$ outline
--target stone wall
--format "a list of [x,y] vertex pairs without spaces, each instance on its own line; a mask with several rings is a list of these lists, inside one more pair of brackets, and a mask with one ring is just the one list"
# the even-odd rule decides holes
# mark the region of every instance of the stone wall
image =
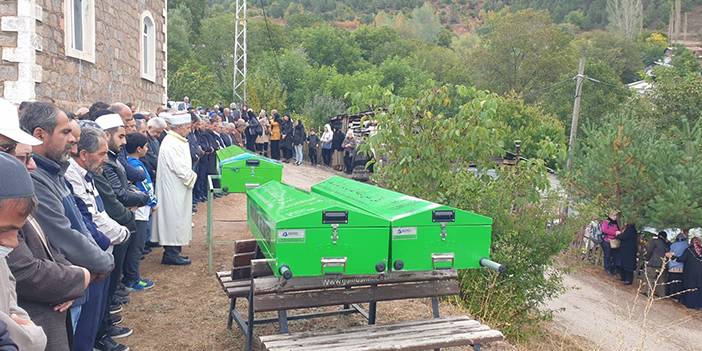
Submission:
[[[17,63],[9,62],[0,59],[0,82],[11,81],[16,81],[18,77],[18,68]],[[17,33],[13,32],[0,31],[0,55],[1,53],[1,48],[12,48],[16,47]],[[17,15],[17,7],[16,0],[9,1],[7,0],[0,0],[0,17],[15,16]],[[0,84],[0,96],[3,96],[4,90],[4,84]]]
[[[89,62],[66,56],[64,49],[64,29],[63,0],[36,0],[37,4],[43,8],[43,22],[37,24],[37,35],[42,41],[42,51],[37,53],[37,63],[43,70],[41,82],[36,84],[36,100],[52,100],[67,111],[74,111],[80,106],[88,106],[95,101],[114,102],[135,102],[141,111],[153,111],[163,103],[166,90],[164,65],[165,57],[165,0],[95,1],[95,63]],[[140,69],[140,40],[141,30],[140,17],[144,10],[149,10],[155,22],[156,44],[156,81],[152,82],[141,78]]]

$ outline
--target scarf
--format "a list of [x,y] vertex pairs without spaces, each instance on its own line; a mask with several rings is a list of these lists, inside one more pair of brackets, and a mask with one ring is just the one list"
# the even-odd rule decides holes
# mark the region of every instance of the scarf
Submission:
[[694,250],[697,255],[698,256],[702,256],[702,245],[700,242],[700,240],[694,240],[692,241]]

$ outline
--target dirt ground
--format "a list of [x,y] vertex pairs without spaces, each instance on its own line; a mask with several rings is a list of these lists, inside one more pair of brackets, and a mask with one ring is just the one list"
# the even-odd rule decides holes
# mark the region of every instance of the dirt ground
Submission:
[[[689,345],[702,345],[702,313],[690,311],[671,301],[654,302],[644,324],[643,311],[646,301],[636,298],[635,288],[627,288],[603,274],[596,267],[584,267],[565,277],[567,292],[546,306],[558,311],[542,337],[536,338],[527,344],[514,347],[506,343],[498,343],[482,349],[491,350],[563,350],[572,351],[595,350],[693,350]],[[155,280],[156,286],[152,290],[131,295],[131,303],[125,307],[125,325],[134,328],[134,335],[121,341],[138,351],[205,350],[243,350],[244,340],[242,334],[235,328],[231,333],[226,330],[227,299],[212,273],[207,271],[206,231],[206,205],[201,203],[194,218],[193,241],[183,252],[193,260],[193,265],[182,267],[164,266],[160,264],[161,249],[157,249],[142,262],[142,276]],[[234,240],[252,237],[245,223],[245,195],[231,194],[214,202],[215,225],[214,271],[230,269]],[[431,318],[431,309],[428,299],[378,303],[378,323]],[[327,168],[285,165],[284,182],[304,189],[334,174]],[[290,322],[291,331],[314,330],[364,324],[359,315]],[[441,310],[443,315],[467,315],[458,307],[442,301]],[[255,335],[268,335],[276,333],[276,325],[256,326]],[[237,303],[239,310],[245,312],[245,305],[243,301]]]
[[584,349],[608,351],[613,350],[644,350],[649,351],[702,350],[702,312],[691,310],[670,299],[650,300],[638,291],[646,291],[635,283],[628,287],[621,284],[619,280],[608,276],[599,267],[587,266],[565,276],[566,292],[558,298],[550,302],[547,307],[558,311],[549,327],[555,333],[568,336],[576,340]]
[[[200,204],[194,217],[193,240],[190,246],[184,248],[184,254],[190,257],[194,264],[183,267],[165,266],[160,264],[161,249],[155,250],[142,261],[141,270],[143,276],[155,281],[156,286],[148,291],[131,294],[131,302],[124,309],[125,325],[134,329],[134,335],[120,341],[137,351],[164,350],[244,350],[244,338],[236,328],[230,333],[226,328],[228,300],[222,291],[213,273],[207,271],[206,230],[206,204]],[[231,269],[234,240],[252,237],[245,224],[245,194],[231,194],[215,201],[214,209],[215,227],[214,271]],[[406,320],[417,320],[431,317],[431,308],[428,299],[378,303],[378,323]],[[284,182],[304,189],[334,174],[325,168],[285,165]],[[363,325],[362,316],[342,316],[302,321],[290,321],[290,331],[313,330],[340,326]],[[442,302],[441,311],[443,315],[466,315],[458,307]],[[276,325],[267,325],[254,328],[256,335],[268,335],[276,333]],[[507,343],[498,343],[487,350],[514,350]],[[245,304],[243,300],[236,303],[240,311],[245,311]]]

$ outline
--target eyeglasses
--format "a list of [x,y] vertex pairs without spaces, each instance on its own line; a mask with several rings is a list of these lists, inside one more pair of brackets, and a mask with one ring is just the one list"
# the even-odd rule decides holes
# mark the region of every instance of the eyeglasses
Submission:
[[15,155],[16,158],[26,166],[28,166],[33,158],[33,153],[31,152],[24,155]]
[[11,142],[13,143],[1,144],[0,145],[0,152],[4,152],[10,154],[14,154],[17,144],[16,142]]

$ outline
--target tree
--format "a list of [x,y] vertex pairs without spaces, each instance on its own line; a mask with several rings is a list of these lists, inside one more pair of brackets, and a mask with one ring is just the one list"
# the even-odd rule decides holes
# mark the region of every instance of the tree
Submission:
[[232,96],[234,31],[234,13],[222,13],[202,20],[201,34],[198,38],[198,44],[194,47],[195,55],[199,62],[210,68],[210,71],[216,76],[216,82],[215,89],[218,89],[221,95],[228,97]]
[[571,72],[577,65],[569,47],[571,36],[558,26],[552,23],[546,11],[523,10],[515,13],[503,11],[488,17],[485,23],[479,30],[481,34],[478,46],[469,53],[468,65],[478,87],[503,94],[513,91],[523,96],[527,102],[532,102],[551,85],[565,78],[567,72]]
[[169,34],[167,40],[167,44],[169,49],[168,62],[168,72],[175,72],[188,60],[191,54],[190,33],[191,23],[190,25],[191,18],[189,10],[185,6],[181,5],[175,8],[169,9],[168,14],[168,26]]
[[195,60],[191,58],[181,65],[177,71],[169,76],[169,92],[170,96],[189,96],[193,105],[198,105],[211,106],[222,101],[224,97],[221,92],[217,87],[217,83],[215,75],[210,71],[208,67],[199,63]]
[[[499,275],[483,270],[468,270],[461,273],[461,297],[458,301],[473,315],[513,337],[527,336],[539,321],[548,318],[548,313],[537,308],[560,291],[560,276],[557,269],[553,270],[553,259],[566,245],[567,241],[561,230],[547,230],[545,224],[557,216],[557,208],[549,195],[546,169],[543,161],[536,159],[521,163],[516,167],[495,165],[493,158],[497,155],[503,155],[506,150],[502,140],[513,139],[522,128],[517,125],[509,127],[511,109],[523,106],[518,103],[507,109],[503,109],[504,98],[488,92],[465,87],[444,87],[424,91],[416,98],[401,98],[385,92],[382,105],[387,109],[377,111],[376,117],[381,127],[376,135],[368,139],[364,147],[375,152],[376,158],[383,160],[375,165],[374,179],[384,187],[422,198],[490,216],[494,220],[491,258],[510,266],[508,274]],[[377,92],[371,89],[368,96],[371,101],[377,99]],[[362,103],[361,110],[366,106],[374,103]],[[488,176],[488,172],[495,172],[495,177]]]
[[407,23],[408,31],[413,37],[428,43],[437,43],[441,34],[444,29],[439,18],[436,14],[433,5],[426,1],[423,6],[414,9],[411,13],[410,19]]
[[640,80],[640,73],[644,68],[641,56],[641,50],[635,42],[625,37],[621,34],[603,31],[593,31],[579,34],[570,44],[579,57],[586,57],[588,62],[594,62],[606,65],[610,67],[621,82],[628,83]]
[[641,30],[643,25],[643,9],[642,0],[607,0],[607,10],[609,25],[612,30],[621,34],[630,39],[634,39]]
[[302,29],[296,32],[296,36],[300,38],[301,44],[311,61],[320,66],[334,66],[340,73],[348,73],[364,67],[366,63],[361,56],[361,50],[351,38],[349,32],[326,25]]
[[702,113],[702,76],[696,72],[682,72],[676,67],[660,67],[655,69],[656,78],[654,84],[654,88],[651,99],[656,108],[655,112],[658,117],[658,126],[663,127],[674,125],[679,126],[684,118],[694,125],[699,120]]
[[602,203],[608,209],[621,209],[627,221],[641,224],[647,222],[647,204],[655,197],[663,179],[659,172],[668,161],[669,140],[660,137],[659,132],[648,120],[638,118],[629,112],[617,112],[598,124],[585,124],[584,136],[579,143],[574,165],[574,170],[571,180],[573,193],[582,201],[596,201]]
[[282,111],[286,109],[287,94],[283,86],[272,76],[260,69],[249,74],[247,81],[248,102],[250,107],[257,111],[264,109],[270,110],[275,109]]
[[330,118],[341,114],[345,112],[346,108],[345,104],[341,100],[325,95],[317,95],[305,105],[302,113],[306,118],[307,123],[306,126],[309,129],[319,129],[325,125],[329,120]]

